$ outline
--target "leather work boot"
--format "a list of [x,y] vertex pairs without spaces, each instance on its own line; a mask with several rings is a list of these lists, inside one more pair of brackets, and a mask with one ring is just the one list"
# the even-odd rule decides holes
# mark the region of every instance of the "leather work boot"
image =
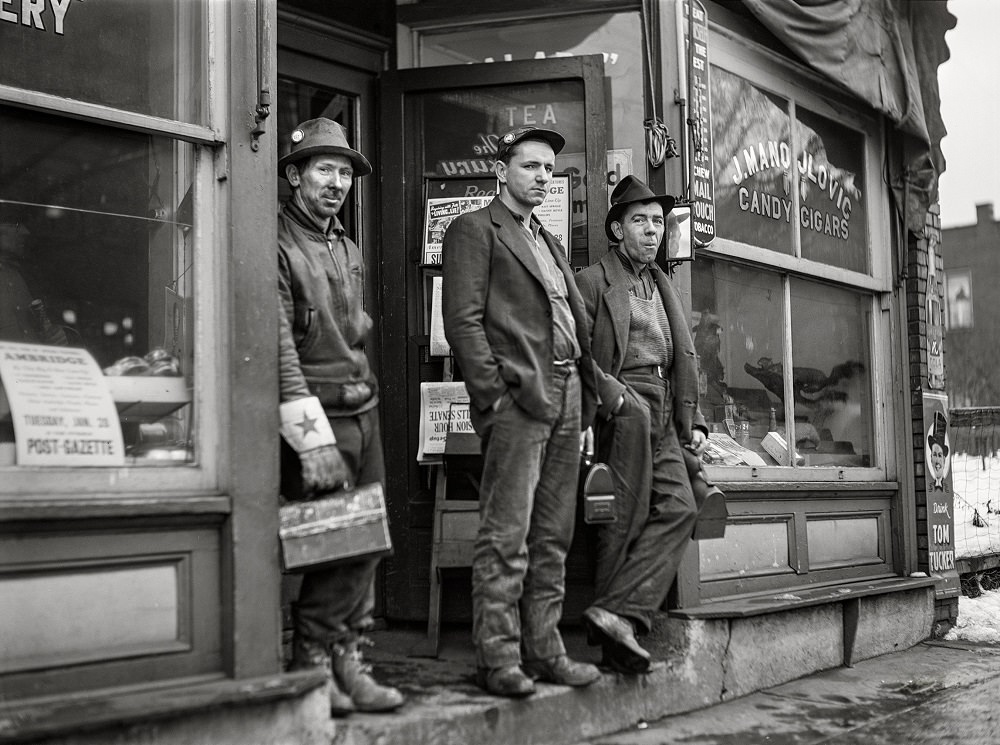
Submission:
[[583,616],[588,632],[588,639],[593,643],[600,643],[604,649],[606,662],[617,671],[632,674],[640,674],[648,671],[651,664],[651,655],[639,645],[635,637],[632,623],[625,618],[595,605],[585,610]]
[[487,668],[481,667],[477,669],[477,685],[492,694],[506,697],[519,698],[531,695],[535,692],[534,682],[521,669],[517,664],[496,668]]
[[371,666],[363,661],[360,645],[370,646],[372,642],[363,636],[340,644],[333,644],[332,649],[332,667],[334,679],[338,686],[349,695],[357,711],[370,712],[385,712],[397,709],[404,703],[404,696],[397,688],[379,685],[371,675]]
[[535,660],[524,663],[525,672],[532,678],[546,682],[569,686],[580,687],[589,685],[596,681],[600,678],[600,672],[595,665],[574,661],[565,654],[542,660]]
[[304,639],[297,635],[293,639],[293,656],[288,670],[292,671],[319,668],[325,671],[327,679],[326,686],[329,694],[331,714],[335,716],[345,716],[355,710],[355,706],[350,696],[340,689],[333,676],[331,657],[324,644],[310,640]]

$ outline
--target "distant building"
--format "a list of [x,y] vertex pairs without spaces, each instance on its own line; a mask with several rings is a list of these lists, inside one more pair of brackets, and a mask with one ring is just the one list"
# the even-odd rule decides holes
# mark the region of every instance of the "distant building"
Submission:
[[1000,406],[1000,346],[996,343],[1000,336],[1000,221],[995,220],[993,203],[976,205],[977,221],[973,225],[942,229],[941,254],[945,269],[945,289],[947,301],[945,355],[946,373],[951,407]]

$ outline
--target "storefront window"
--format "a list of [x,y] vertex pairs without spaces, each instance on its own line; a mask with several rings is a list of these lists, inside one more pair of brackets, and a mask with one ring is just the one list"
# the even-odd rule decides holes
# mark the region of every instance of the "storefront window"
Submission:
[[[0,340],[22,365],[18,373],[38,377],[38,383],[24,387],[8,372],[0,401],[0,465],[141,465],[193,462],[194,310],[194,198],[195,147],[184,142],[0,105],[0,278]],[[83,380],[48,363],[74,357],[59,350],[85,350],[100,371],[97,380]],[[114,405],[107,417],[78,407],[106,389]],[[120,428],[122,453],[116,451]]]
[[[702,408],[711,430],[708,460],[717,466],[871,466],[872,407],[867,303],[871,300],[865,295],[767,271],[741,267],[730,262],[700,258],[692,268],[693,334],[700,365]],[[786,344],[783,331],[790,326],[791,377],[785,374]],[[784,301],[787,282],[789,302]]]
[[29,0],[5,0],[0,3],[0,47],[3,51],[3,63],[0,67],[0,84],[148,115],[198,124],[206,123],[206,4],[203,0],[159,0],[155,2],[134,2],[127,0],[36,2]]
[[[762,89],[732,73],[714,66],[711,73],[717,226],[718,236],[858,272],[869,271],[864,169],[864,135],[810,111],[807,107]],[[793,107],[795,127],[791,127]]]

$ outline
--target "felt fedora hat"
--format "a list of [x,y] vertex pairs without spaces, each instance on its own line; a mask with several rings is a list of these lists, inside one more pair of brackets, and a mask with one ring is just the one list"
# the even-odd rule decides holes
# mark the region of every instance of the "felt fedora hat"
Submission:
[[641,180],[632,175],[626,175],[616,186],[611,195],[611,204],[605,222],[606,234],[611,241],[618,242],[619,238],[614,234],[611,228],[612,223],[620,220],[625,208],[631,203],[656,201],[662,206],[665,217],[674,208],[675,198],[669,195],[657,195]]
[[522,141],[532,139],[544,141],[551,146],[556,155],[565,147],[565,137],[553,130],[531,126],[522,126],[506,133],[500,137],[497,146],[497,160],[503,160],[516,145]]
[[372,174],[372,168],[368,160],[359,152],[351,148],[347,141],[346,132],[342,125],[327,118],[316,118],[301,123],[291,134],[291,151],[279,159],[278,168],[280,176],[287,179],[286,166],[311,156],[323,154],[334,154],[344,156],[352,162],[355,170],[354,177]]

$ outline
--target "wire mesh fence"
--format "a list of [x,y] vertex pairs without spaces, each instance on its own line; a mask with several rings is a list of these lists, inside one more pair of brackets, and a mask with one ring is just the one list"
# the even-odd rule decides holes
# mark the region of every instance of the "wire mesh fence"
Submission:
[[957,559],[995,555],[1000,555],[1000,407],[956,408],[950,411],[951,467],[954,496],[955,549]]

